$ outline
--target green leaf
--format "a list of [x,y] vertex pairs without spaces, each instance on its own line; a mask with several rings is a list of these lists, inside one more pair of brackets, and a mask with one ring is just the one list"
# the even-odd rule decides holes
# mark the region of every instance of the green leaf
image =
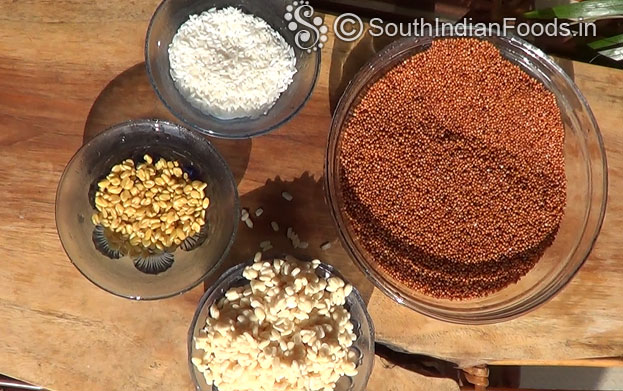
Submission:
[[620,34],[615,36],[601,39],[588,43],[588,46],[595,50],[599,49],[620,44],[623,44],[623,34]]
[[612,16],[619,16],[623,15],[623,0],[588,0],[577,3],[568,4],[540,10],[531,11],[524,13],[525,18],[538,19],[550,19],[554,18],[569,19],[576,19],[581,18],[585,19],[606,18]]
[[623,47],[618,47],[620,48],[606,49],[608,50],[599,51],[600,54],[607,57],[611,58],[612,60],[619,61],[623,60]]

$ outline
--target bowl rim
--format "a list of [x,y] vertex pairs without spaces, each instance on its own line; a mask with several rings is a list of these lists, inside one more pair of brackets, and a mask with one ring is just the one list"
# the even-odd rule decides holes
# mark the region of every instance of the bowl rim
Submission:
[[[477,325],[504,322],[518,317],[532,311],[546,303],[558,294],[572,280],[589,256],[598,238],[605,217],[608,194],[608,173],[607,158],[602,136],[598,124],[586,99],[572,79],[554,60],[540,49],[528,42],[514,35],[495,34],[491,28],[485,36],[469,35],[454,35],[451,28],[444,28],[441,35],[438,29],[434,34],[421,37],[405,37],[396,40],[386,46],[374,55],[361,67],[348,84],[339,100],[333,115],[326,145],[324,175],[325,193],[333,221],[336,226],[341,243],[353,261],[375,286],[394,301],[408,308],[435,319],[452,323]],[[484,312],[467,311],[460,313],[439,309],[434,306],[408,297],[392,284],[387,283],[388,279],[369,267],[366,260],[360,258],[349,242],[356,242],[347,232],[345,219],[342,215],[337,201],[339,188],[333,188],[333,170],[335,163],[329,159],[332,153],[336,153],[339,136],[344,120],[340,126],[336,113],[349,109],[348,105],[364,91],[363,87],[358,90],[356,84],[366,77],[366,71],[377,66],[391,55],[396,55],[402,46],[409,47],[414,46],[418,41],[454,38],[473,38],[484,40],[492,37],[503,40],[510,44],[518,45],[530,52],[562,76],[565,82],[572,90],[585,110],[587,117],[595,131],[595,138],[601,160],[601,168],[603,177],[602,184],[590,182],[589,187],[591,196],[595,195],[597,187],[601,187],[601,199],[598,207],[589,203],[584,223],[582,238],[585,236],[590,224],[586,223],[599,207],[594,229],[589,233],[590,241],[581,255],[581,261],[566,275],[558,275],[531,296],[529,302],[521,301],[513,303],[503,310],[495,307]],[[594,177],[589,167],[589,178]]]
[[[305,97],[301,104],[280,121],[275,123],[268,127],[251,132],[246,132],[241,134],[235,135],[213,130],[189,120],[181,113],[173,109],[161,91],[157,87],[153,74],[154,73],[149,60],[149,45],[151,40],[152,30],[155,21],[164,7],[170,0],[162,0],[152,15],[147,28],[144,46],[144,60],[148,77],[152,87],[159,99],[171,114],[172,114],[186,126],[205,135],[211,136],[224,139],[232,139],[236,140],[252,138],[266,134],[279,128],[295,117],[309,101],[315,89],[320,71],[321,57],[321,50],[312,51],[316,58],[314,65],[314,71],[313,80]],[[200,111],[203,118],[208,118],[204,113]],[[210,9],[209,3],[206,3],[206,10]],[[282,98],[283,92],[275,103]],[[287,87],[289,88],[294,84],[292,83]],[[187,105],[191,105],[186,100]]]
[[[209,297],[216,289],[221,288],[222,283],[231,276],[237,273],[242,269],[253,264],[255,260],[251,259],[237,264],[231,267],[221,274],[215,282],[208,287],[200,299],[190,324],[187,336],[187,360],[192,381],[197,391],[202,391],[196,378],[195,373],[194,366],[192,362],[192,354],[194,338],[194,330],[197,324],[198,319],[202,313]],[[340,278],[346,283],[351,285],[353,289],[351,294],[355,294],[355,300],[361,303],[362,309],[369,326],[371,345],[371,355],[375,356],[375,343],[376,333],[373,320],[367,308],[367,305],[361,294],[355,285],[351,284],[339,271],[336,267],[321,261],[322,267],[326,269],[332,274]],[[293,259],[298,262],[312,262],[307,260],[303,260],[286,254],[278,254],[270,256],[271,259]],[[374,358],[370,367],[363,387],[367,387],[368,382],[374,367]],[[212,390],[217,391],[214,385]],[[261,261],[268,261],[263,259]]]
[[[116,296],[132,300],[141,301],[148,301],[164,299],[184,294],[194,288],[202,282],[212,273],[220,267],[229,253],[237,235],[240,212],[240,201],[236,182],[230,167],[222,156],[205,136],[199,135],[180,125],[165,120],[155,119],[140,119],[136,120],[130,120],[113,125],[105,129],[85,143],[75,152],[63,170],[58,183],[55,198],[55,224],[58,237],[64,252],[76,269],[89,281],[94,285],[107,292]],[[187,133],[192,137],[200,142],[204,142],[209,151],[221,162],[226,171],[227,176],[234,189],[234,205],[233,228],[232,233],[223,253],[217,262],[197,280],[193,282],[188,286],[180,291],[163,295],[158,295],[145,297],[138,295],[127,295],[116,292],[97,282],[83,271],[74,261],[72,257],[68,252],[62,237],[57,217],[59,205],[59,200],[62,187],[69,168],[75,161],[80,153],[85,149],[97,143],[98,139],[102,138],[108,134],[133,125],[163,124],[175,127],[182,131]]]

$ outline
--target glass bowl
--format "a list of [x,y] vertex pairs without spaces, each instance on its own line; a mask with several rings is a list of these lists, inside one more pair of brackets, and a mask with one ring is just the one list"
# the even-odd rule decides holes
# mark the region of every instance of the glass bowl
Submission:
[[[225,138],[246,138],[267,133],[279,127],[291,119],[304,105],[312,93],[318,74],[320,62],[320,51],[307,51],[297,46],[295,42],[296,32],[288,29],[284,16],[286,12],[286,2],[282,0],[164,0],[155,11],[147,31],[145,49],[145,61],[148,75],[151,83],[158,96],[171,113],[187,125],[208,135]],[[188,20],[190,15],[197,14],[212,8],[218,9],[230,6],[237,7],[245,13],[254,15],[264,20],[276,31],[282,35],[295,52],[297,73],[293,76],[293,81],[267,113],[256,118],[243,118],[224,120],[211,116],[192,106],[180,93],[170,75],[168,48],[179,27]]]
[[[157,120],[140,120],[123,123],[113,126],[86,143],[72,158],[61,177],[56,196],[56,223],[59,236],[65,251],[76,268],[88,279],[101,288],[116,295],[137,300],[159,299],[182,293],[197,285],[221,264],[233,243],[239,220],[239,203],[236,185],[232,173],[222,157],[205,137],[175,124]],[[146,259],[103,251],[100,239],[104,229],[93,224],[91,217],[95,212],[94,197],[98,182],[110,172],[111,167],[129,158],[141,163],[145,154],[149,154],[155,159],[162,157],[168,160],[177,160],[192,180],[197,179],[209,184],[204,191],[211,201],[206,214],[206,223],[195,241],[187,247],[181,246],[167,255]]]
[[[359,356],[358,365],[358,373],[353,377],[342,376],[336,384],[335,391],[364,391],[373,368],[374,362],[374,350],[375,333],[372,320],[369,315],[364,301],[357,289],[353,285],[353,291],[346,299],[345,307],[349,310],[357,339],[351,347]],[[215,391],[219,389],[214,386],[210,387],[205,381],[203,374],[194,366],[191,360],[198,354],[194,341],[195,337],[205,326],[210,306],[221,298],[230,288],[248,285],[248,280],[241,275],[246,267],[253,264],[253,260],[230,268],[206,291],[200,301],[189,329],[188,338],[188,363],[191,376],[197,391]],[[332,265],[321,263],[316,270],[318,275],[324,278],[336,276],[349,283]],[[276,258],[300,261],[288,256]]]
[[[348,119],[352,108],[358,103],[369,86],[402,60],[428,48],[433,40],[452,36],[451,32],[445,31],[442,37],[404,38],[393,43],[374,56],[355,76],[341,98],[334,114],[327,149],[325,167],[326,189],[333,219],[337,225],[341,240],[349,255],[372,282],[382,291],[397,302],[421,313],[441,320],[466,324],[478,324],[504,321],[528,312],[551,298],[569,282],[587,258],[598,235],[604,216],[607,194],[607,171],[606,158],[601,135],[594,117],[586,101],[574,83],[560,67],[539,49],[519,38],[499,36],[477,37],[488,41],[497,47],[504,57],[544,84],[556,96],[565,128],[565,156],[567,184],[567,207],[556,238],[533,269],[518,282],[485,297],[459,301],[437,299],[407,288],[382,270],[357,239],[345,213],[340,186],[339,159],[342,127]],[[473,36],[469,30],[467,36]]]

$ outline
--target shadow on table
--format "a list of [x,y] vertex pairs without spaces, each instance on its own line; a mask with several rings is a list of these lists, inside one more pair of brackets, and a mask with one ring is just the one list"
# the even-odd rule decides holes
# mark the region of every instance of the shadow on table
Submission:
[[[281,256],[285,254],[294,256],[302,260],[311,260],[317,258],[336,267],[344,277],[358,289],[367,304],[372,292],[372,286],[342,248],[325,199],[323,187],[323,178],[316,179],[307,172],[292,181],[285,181],[278,177],[269,180],[261,187],[241,196],[241,207],[247,209],[253,222],[253,228],[249,228],[244,222],[240,222],[237,238],[225,264],[205,282],[205,286],[209,286],[228,268],[253,258],[254,254],[259,251],[261,242],[270,241],[273,248],[265,253],[265,257]],[[292,227],[302,241],[308,242],[308,248],[294,248],[286,235],[288,227]],[[290,202],[284,199],[281,195],[285,190],[295,198]],[[324,242],[331,242],[331,248],[325,251],[320,248]],[[270,225],[273,220],[279,225],[279,231],[275,232]],[[255,213],[258,208],[262,208],[263,212],[258,218]]]
[[[161,119],[176,123],[180,123],[164,106],[160,101],[151,86],[146,72],[144,63],[138,63],[120,74],[105,87],[95,101],[87,118],[83,138],[84,144],[101,132],[116,124],[130,120],[143,119]],[[224,157],[232,170],[237,183],[241,181],[248,164],[252,143],[251,139],[241,140],[227,140],[208,137],[210,141]]]

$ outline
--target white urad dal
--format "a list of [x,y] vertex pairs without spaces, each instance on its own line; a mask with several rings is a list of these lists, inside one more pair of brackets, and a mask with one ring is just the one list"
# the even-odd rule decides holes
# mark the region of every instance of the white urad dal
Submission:
[[355,376],[358,372],[356,366],[357,354],[350,349],[356,337],[348,310],[343,306],[354,288],[337,277],[321,278],[315,273],[320,261],[316,260],[309,263],[277,259],[269,262],[261,260],[261,253],[257,253],[254,264],[245,268],[243,275],[249,281],[248,285],[229,289],[221,299],[210,307],[205,327],[195,337],[195,352],[191,362],[203,373],[207,383],[217,386],[220,391],[333,391],[340,376]]
[[283,37],[262,19],[245,13],[233,6],[222,9],[211,9],[198,15],[191,15],[188,21],[181,25],[169,47],[170,73],[179,91],[192,105],[207,114],[223,119],[261,116],[267,112],[292,82],[296,69],[296,58],[292,48]]

